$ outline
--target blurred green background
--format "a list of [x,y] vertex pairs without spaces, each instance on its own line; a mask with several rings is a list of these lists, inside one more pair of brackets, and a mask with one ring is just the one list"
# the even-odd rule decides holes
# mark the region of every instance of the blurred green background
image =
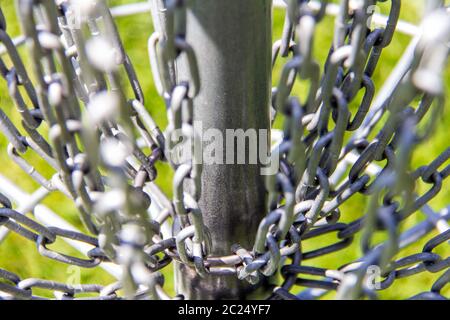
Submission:
[[[117,22],[124,45],[134,65],[145,94],[147,108],[162,129],[167,124],[164,103],[156,92],[151,75],[147,52],[147,40],[153,31],[150,14],[141,14],[128,17],[117,18]],[[41,257],[37,251],[35,244],[11,232],[0,246],[0,267],[13,272],[24,278],[34,277],[64,282],[74,271],[67,265]],[[429,163],[449,146],[450,107],[447,101],[444,113],[432,138],[417,149],[413,156],[413,168]],[[423,291],[427,291],[442,272],[435,274],[423,273],[396,281],[392,287],[379,293],[381,298],[390,299],[404,299]],[[384,52],[374,76],[375,85],[378,91],[397,63],[410,40],[409,36],[396,34],[391,45]],[[27,192],[32,192],[39,186],[30,178],[13,162],[9,158],[6,152],[7,140],[0,134],[0,162],[2,166],[0,173],[13,181]],[[333,269],[358,258],[361,254],[358,235],[355,240],[351,246],[344,250],[316,259],[305,261],[304,264]],[[334,23],[334,17],[327,17],[319,24],[315,44],[315,56],[322,66],[325,60],[332,42]],[[84,231],[73,204],[59,193],[53,193],[42,202],[80,229]],[[356,195],[341,207],[341,218],[343,222],[349,222],[363,215],[366,209],[366,198],[360,195]],[[416,1],[403,1],[401,19],[417,25],[420,21],[424,1]],[[14,1],[0,0],[0,4],[8,24],[8,33],[13,37],[22,33],[15,14]],[[114,278],[98,267],[93,269],[81,269],[81,283],[92,283],[107,284],[113,282]],[[5,81],[0,81],[0,107],[18,125],[20,117],[8,95]],[[157,184],[170,196],[171,194],[172,171],[165,165],[159,164]],[[429,203],[435,210],[439,210],[447,205],[450,201],[449,181],[443,184],[442,192]],[[24,157],[49,179],[53,173],[47,165],[30,151]],[[274,9],[273,18],[274,40],[280,37],[283,25],[284,11],[280,9]],[[437,233],[435,232],[402,251],[399,257],[422,251],[424,244]],[[334,239],[323,238],[303,242],[304,250],[308,251],[330,243]],[[405,230],[423,220],[425,215],[419,212],[409,217],[400,227]],[[71,255],[80,256],[77,252],[62,241],[57,241],[51,248]],[[165,270],[166,289],[173,294],[172,267]],[[273,74],[273,85],[277,84],[282,66],[287,61],[279,60]],[[436,252],[445,258],[450,252],[449,246],[445,244],[437,247]],[[428,190],[428,186],[418,181],[415,192],[422,194]],[[110,6],[136,2],[136,0],[109,0]],[[380,5],[380,11],[385,14],[389,9],[389,1]],[[27,49],[22,47],[19,52],[28,64]],[[295,92],[302,95],[303,87],[296,85]],[[377,234],[376,241],[384,240],[384,234]],[[450,81],[446,81],[446,93],[450,93]],[[50,292],[37,290],[36,293],[48,296]],[[449,296],[450,292],[448,285],[442,294]],[[446,69],[445,78],[449,80],[450,68]],[[330,293],[325,298],[333,298],[334,293]],[[42,127],[41,131],[44,135],[46,129]],[[280,121],[277,121],[275,127],[279,127]],[[353,104],[351,111],[358,106]],[[355,103],[360,100],[356,98]]]

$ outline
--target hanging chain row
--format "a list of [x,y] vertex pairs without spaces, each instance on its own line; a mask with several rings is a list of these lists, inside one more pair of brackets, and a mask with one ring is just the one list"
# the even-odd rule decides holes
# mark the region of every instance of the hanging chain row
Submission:
[[[273,285],[269,299],[311,299],[333,290],[342,299],[376,298],[376,291],[388,288],[398,279],[424,272],[443,272],[430,290],[413,298],[446,299],[440,292],[450,280],[450,259],[433,252],[437,246],[448,246],[450,213],[447,207],[437,214],[426,204],[439,193],[450,172],[450,147],[427,166],[411,168],[411,153],[433,134],[444,104],[443,71],[446,67],[450,38],[450,22],[447,11],[436,2],[429,6],[423,28],[431,27],[437,32],[416,37],[404,56],[405,63],[394,70],[390,86],[376,92],[372,78],[383,50],[391,43],[399,17],[401,0],[393,0],[385,28],[369,28],[372,6],[385,1],[365,0],[352,7],[349,0],[342,0],[340,13],[336,20],[334,41],[323,70],[313,56],[316,27],[324,17],[327,3],[322,1],[317,9],[307,1],[288,0],[283,35],[273,46],[273,67],[281,57],[287,59],[272,98],[273,120],[280,115],[284,123],[283,140],[272,149],[272,161],[280,161],[280,172],[266,179],[269,212],[260,223],[253,249],[234,245],[229,256],[215,257],[209,254],[211,242],[199,208],[201,167],[194,151],[195,140],[200,138],[193,126],[193,103],[200,89],[196,56],[186,39],[187,0],[151,1],[155,32],[147,42],[155,86],[167,105],[169,125],[163,134],[146,109],[142,90],[105,1],[67,0],[17,0],[17,7],[33,67],[33,80],[7,30],[6,20],[0,8],[0,40],[9,56],[10,66],[0,56],[0,71],[21,118],[20,130],[0,108],[0,129],[9,140],[8,155],[48,192],[59,191],[74,201],[86,228],[92,236],[69,230],[43,225],[24,215],[34,207],[22,212],[15,211],[8,197],[0,196],[0,225],[36,243],[40,254],[56,261],[85,268],[95,267],[104,262],[121,266],[120,280],[110,285],[69,285],[41,279],[21,279],[16,275],[0,268],[0,291],[13,298],[36,299],[33,287],[60,292],[63,299],[75,299],[79,294],[96,293],[96,299],[138,298],[171,299],[163,288],[165,278],[158,272],[175,260],[194,268],[199,275],[234,275],[253,284],[280,271],[283,283]],[[362,257],[335,270],[307,265],[307,260],[343,250],[351,244],[360,232]],[[349,223],[340,222],[340,206],[358,193],[369,198],[365,216]],[[156,162],[168,162],[174,168],[173,199],[169,200],[156,185]],[[91,246],[84,259],[53,251],[50,246],[58,238],[71,239]],[[191,158],[174,161],[172,135],[181,131],[186,142],[191,144]],[[334,244],[303,253],[302,243],[332,233],[338,238]],[[25,152],[33,152],[53,169],[53,177],[47,178],[24,159]],[[437,230],[438,234],[428,241],[421,252],[398,258],[399,251]],[[401,222],[420,210],[425,213],[426,219],[401,234]],[[372,265],[380,267],[382,279],[376,289],[369,287],[365,279]],[[298,78],[308,83],[309,92],[303,100],[291,93]],[[189,81],[178,79],[176,66],[183,59],[190,73]],[[423,196],[415,193],[415,184],[420,180],[431,187]],[[385,232],[387,241],[373,246],[371,239],[378,231]],[[175,224],[168,235],[162,229],[166,223]],[[161,209],[155,214],[149,214],[152,204]],[[315,289],[298,292],[298,286]],[[304,275],[322,277],[308,280]],[[419,99],[418,108],[411,107]]]
[[[443,88],[441,71],[445,68],[448,51],[449,32],[448,16],[442,8],[432,13],[435,22],[446,31],[432,39],[421,38],[407,71],[389,94],[379,94],[378,101],[373,102],[375,87],[371,78],[377,66],[382,50],[390,44],[399,18],[401,1],[392,0],[386,27],[369,30],[370,8],[378,1],[362,1],[350,11],[350,1],[341,1],[341,13],[336,20],[334,40],[325,65],[324,75],[320,77],[320,67],[314,59],[313,46],[315,28],[324,16],[325,2],[317,12],[312,12],[305,1],[288,1],[283,38],[274,45],[274,57],[293,55],[284,68],[273,98],[275,110],[285,116],[284,141],[280,144],[279,152],[284,162],[278,188],[274,180],[267,188],[274,193],[271,205],[275,212],[280,208],[275,202],[278,196],[277,192],[289,190],[280,220],[280,230],[283,214],[287,215],[288,227],[292,221],[296,239],[305,240],[328,233],[337,233],[338,243],[308,252],[297,251],[287,258],[292,262],[281,267],[284,283],[274,290],[272,298],[296,299],[303,297],[288,292],[295,285],[323,289],[322,294],[330,290],[336,290],[338,299],[355,299],[367,296],[371,298],[376,297],[375,290],[364,282],[370,266],[379,266],[383,279],[377,290],[387,289],[396,279],[426,271],[433,272],[446,271],[433,286],[432,290],[416,297],[445,298],[439,293],[449,280],[450,257],[441,257],[431,251],[449,239],[448,210],[441,216],[433,213],[426,222],[399,235],[399,224],[434,197],[442,187],[442,181],[450,174],[448,166],[440,171],[440,167],[449,159],[450,148],[429,165],[413,171],[410,167],[412,151],[429,137],[443,104]],[[352,243],[353,238],[358,231],[362,231],[361,246],[363,256],[353,263],[331,270],[305,265],[303,261],[343,249]],[[349,223],[339,222],[339,206],[358,192],[368,197],[368,209],[363,217]],[[423,252],[396,260],[395,256],[403,248],[431,232],[438,223],[444,224],[439,233],[424,246]],[[303,102],[291,94],[295,77],[309,82],[309,93]],[[425,195],[414,195],[414,185],[418,178],[432,187]],[[388,240],[375,246],[370,245],[375,231],[386,231]],[[372,179],[365,171],[368,166],[383,161],[387,162]],[[426,114],[433,107],[432,116],[424,132],[419,132],[418,126]],[[362,99],[353,116],[350,111],[350,107],[362,89]],[[357,159],[348,165],[341,162],[352,153]],[[419,107],[414,109],[408,105],[418,97],[422,98]],[[303,279],[302,275],[322,276],[323,280]],[[380,109],[375,113],[369,113],[369,107],[379,103]],[[346,132],[354,132],[348,143],[344,146]],[[384,117],[384,126],[376,133],[376,126]],[[433,88],[426,81],[435,80]],[[295,198],[293,210],[290,202],[291,198]],[[298,37],[298,45],[291,40]]]

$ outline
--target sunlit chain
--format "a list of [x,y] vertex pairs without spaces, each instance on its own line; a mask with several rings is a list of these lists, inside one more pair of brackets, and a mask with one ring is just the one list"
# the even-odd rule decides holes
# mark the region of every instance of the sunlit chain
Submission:
[[[0,129],[9,141],[8,155],[41,186],[29,204],[14,209],[10,200],[0,192],[0,226],[3,232],[0,241],[11,231],[35,243],[41,255],[59,262],[84,268],[94,268],[105,262],[120,265],[121,271],[118,281],[106,286],[92,284],[74,285],[39,279],[23,279],[0,268],[0,298],[41,299],[32,289],[51,290],[57,299],[173,299],[163,290],[164,278],[159,272],[174,260],[193,268],[200,275],[232,275],[254,284],[277,273],[281,274],[283,283],[273,283],[268,299],[312,299],[334,290],[340,299],[377,298],[377,291],[387,289],[398,279],[424,272],[442,273],[428,292],[417,295],[412,299],[446,299],[442,291],[450,279],[450,258],[434,252],[439,245],[448,248],[450,208],[435,212],[426,204],[438,194],[450,172],[450,147],[428,165],[412,169],[412,152],[432,135],[444,105],[443,71],[447,65],[450,37],[449,12],[437,1],[431,1],[417,35],[383,88],[376,90],[372,77],[377,69],[383,49],[390,45],[399,20],[401,0],[341,1],[336,17],[334,39],[325,66],[320,66],[313,53],[317,27],[328,12],[326,1],[288,0],[282,38],[274,43],[272,65],[276,66],[282,58],[286,59],[278,84],[272,91],[272,122],[282,116],[282,139],[272,150],[272,161],[279,161],[279,172],[265,179],[269,212],[260,223],[253,248],[233,245],[228,256],[215,257],[209,254],[212,244],[199,207],[202,167],[194,146],[201,139],[193,124],[194,101],[200,90],[200,81],[195,53],[186,39],[188,0],[153,0],[150,5],[155,32],[149,37],[148,48],[154,83],[167,108],[168,126],[163,134],[146,109],[143,93],[132,64],[124,48],[111,12],[103,0],[18,0],[17,8],[24,35],[14,40],[8,35],[6,20],[0,8],[0,40],[9,59],[0,56],[0,71],[22,122],[19,129],[0,108]],[[90,235],[67,229],[43,225],[28,215],[48,193],[60,191],[73,200]],[[307,260],[337,252],[348,247],[359,232],[362,257],[338,268],[321,268],[305,264]],[[341,221],[341,206],[358,193],[369,198],[366,213],[351,223]],[[174,168],[173,199],[169,200],[154,183],[157,175],[155,163],[166,161]],[[56,251],[50,247],[58,238],[84,243],[90,248],[83,259]],[[390,2],[390,10],[385,26],[372,28],[372,8],[378,2]],[[301,243],[334,233],[338,241],[304,253]],[[29,150],[47,163],[52,176],[39,172],[24,157]],[[401,250],[431,234],[421,252],[399,258]],[[421,209],[427,218],[401,233],[403,221]],[[33,72],[23,61],[15,46],[27,42]],[[307,84],[308,93],[300,98],[292,92],[298,79]],[[381,280],[373,288],[367,280],[373,266],[379,268]],[[420,180],[431,187],[425,194],[415,194],[415,186]],[[386,241],[373,245],[374,233],[386,233]],[[179,65],[186,66],[189,76],[183,79],[176,71]],[[177,147],[186,148],[192,152],[186,157],[180,157]],[[173,223],[169,233],[162,232],[162,225]],[[307,279],[304,275],[318,276],[322,279]],[[298,286],[313,289],[298,292]],[[152,205],[159,209],[151,213]]]
[[[288,73],[297,72],[301,78],[310,80],[314,96],[302,103],[303,121],[293,122],[306,124],[310,133],[303,141],[313,143],[307,148],[306,166],[295,194],[298,208],[311,201],[297,229],[302,240],[329,232],[337,232],[339,242],[324,248],[291,256],[292,263],[282,268],[285,281],[282,286],[275,289],[273,298],[302,299],[288,292],[294,284],[314,288],[338,291],[338,298],[353,299],[366,295],[374,298],[374,292],[363,282],[368,268],[375,265],[379,267],[386,278],[378,289],[386,289],[398,278],[424,271],[436,272],[447,270],[437,281],[431,292],[414,297],[443,298],[439,293],[448,281],[449,258],[437,256],[427,257],[434,247],[448,240],[448,226],[425,245],[423,253],[392,261],[397,252],[405,246],[401,239],[414,235],[411,231],[398,235],[399,224],[436,195],[448,173],[449,167],[437,169],[449,159],[449,149],[433,164],[412,172],[409,167],[411,151],[429,136],[432,126],[428,125],[425,132],[419,132],[417,126],[435,100],[435,110],[442,106],[443,85],[440,70],[444,69],[448,52],[448,17],[442,9],[431,14],[424,23],[424,29],[438,21],[446,31],[432,39],[424,33],[416,47],[414,61],[408,66],[409,72],[397,86],[390,96],[381,96],[383,112],[389,110],[389,115],[384,126],[371,142],[366,138],[382,116],[371,123],[368,129],[366,116],[374,96],[374,86],[371,77],[378,63],[381,52],[391,41],[400,12],[400,1],[391,1],[391,9],[386,28],[367,31],[368,7],[377,1],[362,1],[359,7],[349,11],[349,1],[341,1],[341,12],[336,21],[334,44],[330,52],[320,86],[316,94],[317,78],[312,70],[310,35],[325,9],[319,10],[315,15],[308,11],[308,5],[289,0],[284,35],[288,34],[274,51],[288,55],[294,28],[299,38],[299,44],[292,60],[286,64],[275,97],[275,109],[297,107],[301,104],[293,97],[287,98],[293,86]],[[345,248],[351,243],[353,235],[363,229],[362,248],[365,255],[353,264],[344,266],[338,270],[329,270],[300,265],[302,261]],[[365,216],[349,224],[337,223],[332,211],[357,192],[370,196],[369,210]],[[340,185],[330,179],[342,159],[352,151],[360,155],[350,168],[348,177],[341,178]],[[368,175],[363,172],[371,162],[387,160],[387,164],[370,184]],[[414,181],[419,178],[433,186],[427,194],[419,197],[413,194]],[[371,248],[370,240],[375,230],[387,230],[389,241]],[[364,94],[360,105],[351,121],[348,107],[359,91],[364,88]],[[342,149],[344,131],[357,130],[365,135],[358,134]],[[303,151],[291,167],[293,182],[298,163],[304,171]],[[297,273],[323,276],[325,280],[312,280],[297,278]],[[416,111],[409,105],[416,96],[424,97]],[[416,241],[433,229],[421,230],[416,227],[417,236],[411,241]],[[431,47],[439,43],[440,48],[433,55],[427,47],[426,42]],[[315,225],[318,218],[329,216],[329,221],[319,225]],[[330,131],[329,120],[330,114],[335,124],[334,129]],[[433,124],[439,113],[435,111],[430,119]],[[420,227],[435,225],[430,220]],[[444,215],[439,221],[448,221],[448,215]],[[426,81],[436,81],[429,87]],[[426,178],[421,174],[422,170],[427,172]],[[411,265],[415,267],[397,270]],[[296,113],[288,112],[291,117]]]

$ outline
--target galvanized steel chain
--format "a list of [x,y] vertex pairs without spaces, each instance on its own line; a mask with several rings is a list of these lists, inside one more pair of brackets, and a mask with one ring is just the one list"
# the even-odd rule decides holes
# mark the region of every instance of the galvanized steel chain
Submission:
[[[39,299],[32,288],[52,290],[59,299],[87,298],[92,299],[172,299],[163,289],[164,277],[158,272],[175,260],[192,268],[201,276],[231,274],[254,285],[280,272],[283,282],[272,284],[269,299],[315,299],[331,290],[341,299],[377,298],[377,291],[387,289],[398,279],[424,272],[442,273],[429,291],[412,297],[416,299],[447,299],[441,292],[449,281],[450,259],[434,252],[438,246],[448,246],[450,208],[435,212],[427,205],[439,192],[450,173],[450,147],[428,165],[414,169],[411,164],[412,152],[432,135],[444,103],[443,71],[447,62],[450,38],[449,12],[438,2],[430,5],[424,18],[422,34],[417,35],[385,87],[377,91],[373,80],[382,52],[392,41],[399,18],[401,0],[342,1],[336,18],[334,40],[323,70],[314,54],[315,31],[327,13],[327,1],[288,0],[282,38],[274,43],[272,66],[276,66],[280,57],[288,59],[282,70],[278,84],[272,91],[272,121],[281,116],[283,121],[282,140],[272,149],[271,160],[279,162],[279,171],[265,180],[269,212],[260,223],[253,248],[245,248],[238,244],[230,248],[230,256],[217,257],[210,255],[211,240],[199,207],[202,167],[195,145],[201,138],[193,123],[194,100],[201,89],[195,52],[186,40],[187,0],[151,0],[154,31],[148,41],[148,49],[155,86],[166,105],[169,124],[163,134],[147,110],[143,93],[131,61],[126,52],[110,10],[104,0],[17,0],[17,7],[33,67],[33,77],[17,51],[17,41],[8,36],[6,20],[0,8],[0,38],[10,63],[0,56],[0,69],[21,120],[21,129],[0,108],[0,129],[9,140],[8,155],[43,188],[25,210],[14,210],[9,198],[0,193],[0,226],[36,243],[40,254],[61,263],[92,269],[105,262],[121,266],[119,281],[107,286],[92,284],[74,286],[42,279],[23,279],[0,268],[0,291],[6,298]],[[89,235],[67,229],[44,225],[27,216],[49,192],[60,191],[74,201]],[[358,260],[336,268],[321,268],[307,264],[307,260],[337,252],[350,246],[359,232],[362,254]],[[340,206],[357,194],[369,198],[367,212],[355,221],[342,223]],[[174,170],[173,199],[169,200],[155,184],[157,162],[168,162]],[[50,246],[58,238],[74,240],[90,247],[83,259],[54,251]],[[378,2],[390,2],[390,10],[385,27],[371,28],[372,8]],[[23,157],[29,149],[46,162],[54,174],[49,179]],[[303,253],[301,243],[332,234],[338,239],[332,244]],[[426,242],[421,252],[401,257],[401,250],[437,230],[437,234]],[[418,211],[424,211],[426,219],[403,232],[401,226],[406,219]],[[379,267],[381,280],[373,289],[367,282],[369,268]],[[308,84],[307,95],[299,98],[293,87],[298,79]],[[431,187],[424,195],[415,194],[415,184],[419,181]],[[385,232],[387,241],[372,245],[375,232]],[[183,64],[190,76],[182,79],[176,70]],[[163,233],[162,226],[169,224],[172,230]],[[304,278],[304,275],[320,276],[321,280]],[[440,32],[426,33],[430,25]],[[314,289],[298,292],[298,286]]]
[[[291,180],[296,186],[296,208],[302,208],[301,212],[293,210],[302,217],[295,225],[302,240],[333,232],[337,232],[338,242],[320,249],[291,256],[292,263],[282,267],[285,282],[274,291],[272,298],[298,299],[308,297],[308,292],[295,296],[288,292],[293,285],[322,289],[321,295],[330,290],[337,290],[337,297],[345,299],[355,299],[367,296],[371,298],[376,296],[374,288],[370,288],[364,282],[369,267],[378,266],[385,278],[377,290],[387,289],[396,279],[424,271],[435,272],[447,270],[436,282],[430,293],[425,293],[412,298],[445,298],[439,293],[448,281],[448,257],[428,256],[432,249],[448,239],[448,216],[445,212],[441,217],[433,212],[434,219],[398,235],[400,223],[427,203],[439,192],[443,181],[448,175],[448,166],[439,172],[440,167],[448,160],[448,148],[434,163],[414,171],[410,169],[412,151],[429,136],[430,125],[423,134],[417,127],[423,116],[424,107],[428,112],[432,105],[438,110],[443,103],[442,78],[431,76],[430,70],[443,70],[449,49],[441,48],[433,59],[425,42],[448,44],[448,35],[441,34],[442,38],[430,40],[424,33],[415,50],[413,60],[392,93],[378,96],[381,113],[389,112],[383,127],[371,142],[367,137],[381,119],[381,115],[368,114],[375,90],[371,77],[375,71],[382,50],[391,42],[400,13],[400,1],[391,1],[391,7],[385,28],[371,30],[366,27],[370,16],[368,7],[375,5],[377,1],[362,1],[349,10],[350,1],[342,1],[340,14],[336,20],[335,37],[318,91],[316,73],[311,62],[311,44],[309,35],[323,16],[324,5],[316,12],[311,12],[306,2],[289,0],[284,36],[275,52],[281,52],[288,56],[294,30],[299,39],[298,50],[284,68],[279,86],[275,92],[275,106],[277,110],[297,108],[301,106],[296,97],[288,97],[294,83],[289,82],[289,74],[295,72],[303,79],[310,80],[313,93],[303,104],[303,110],[296,113],[306,115],[298,123],[306,124],[309,134],[302,140],[306,145],[306,159],[302,159],[303,152],[287,167],[291,172]],[[302,265],[302,261],[340,250],[348,246],[358,231],[363,231],[361,244],[364,255],[354,263],[332,270]],[[361,218],[348,224],[337,222],[339,218],[339,206],[356,193],[361,193],[370,197],[367,213]],[[394,258],[401,249],[429,233],[438,221],[441,225],[440,233],[428,242],[421,253],[395,260]],[[423,24],[441,23],[448,32],[445,9],[435,8],[435,12]],[[420,178],[433,187],[423,196],[414,195],[414,181]],[[379,170],[373,181],[365,172],[371,162],[385,161],[386,165]],[[388,240],[371,248],[371,238],[376,230],[385,230],[388,235]],[[352,120],[349,105],[363,88],[363,98]],[[350,165],[346,164],[334,175],[340,161],[351,153],[356,155],[356,161]],[[358,131],[347,145],[343,146],[345,131]],[[415,97],[423,97],[416,111],[409,105]],[[323,280],[298,278],[299,274],[322,276]],[[299,185],[296,173],[299,162],[301,167]],[[432,87],[425,83],[432,78],[436,81]],[[436,121],[435,112],[430,121]],[[287,116],[292,117],[295,113],[291,111]],[[343,173],[349,168],[348,177]],[[330,119],[335,123],[330,126]],[[321,223],[319,218],[326,218]]]

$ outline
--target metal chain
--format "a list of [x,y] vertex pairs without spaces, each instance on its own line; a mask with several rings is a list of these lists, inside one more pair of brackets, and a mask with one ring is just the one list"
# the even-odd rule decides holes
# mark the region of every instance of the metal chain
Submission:
[[[412,169],[411,153],[431,136],[444,105],[443,72],[447,62],[450,34],[448,10],[437,3],[429,8],[423,22],[423,30],[432,27],[440,32],[417,34],[383,88],[376,90],[372,77],[377,69],[383,49],[390,45],[399,22],[401,0],[390,0],[390,10],[385,27],[370,28],[371,6],[384,1],[366,0],[355,3],[342,0],[336,20],[334,40],[323,70],[315,57],[314,48],[317,26],[327,14],[327,1],[288,0],[282,38],[274,43],[272,66],[276,66],[280,57],[287,59],[277,85],[272,92],[272,121],[281,116],[283,121],[282,140],[272,149],[272,161],[279,161],[279,172],[265,180],[269,212],[260,223],[253,248],[245,248],[238,244],[230,248],[230,256],[210,256],[211,241],[199,207],[202,167],[194,148],[200,137],[193,124],[193,102],[199,92],[199,75],[195,53],[186,40],[187,0],[151,1],[151,7],[155,33],[149,38],[148,48],[154,83],[167,108],[168,126],[163,134],[146,109],[142,90],[131,61],[124,48],[112,15],[104,0],[17,0],[17,6],[24,36],[13,40],[8,34],[6,20],[0,7],[0,42],[5,46],[0,61],[0,70],[21,119],[21,130],[0,108],[0,129],[9,141],[8,155],[41,186],[28,204],[14,208],[7,196],[0,194],[0,225],[3,229],[2,240],[10,230],[35,243],[41,255],[59,262],[84,268],[94,268],[106,262],[121,266],[118,281],[107,286],[93,284],[73,285],[38,279],[23,279],[0,268],[0,292],[5,298],[42,299],[32,291],[36,288],[54,291],[57,299],[173,299],[163,289],[164,279],[159,271],[175,260],[192,268],[201,276],[231,274],[254,285],[280,272],[283,281],[272,285],[268,299],[312,299],[334,290],[340,299],[377,298],[377,291],[389,288],[398,279],[425,272],[442,273],[429,290],[410,299],[446,299],[442,292],[449,280],[450,258],[437,254],[435,248],[443,245],[448,253],[450,207],[435,213],[428,204],[439,192],[450,173],[450,147],[428,165]],[[50,192],[60,191],[73,201],[89,235],[65,228],[45,225],[28,216]],[[359,233],[362,257],[335,270],[306,264],[307,260],[338,252],[352,244]],[[368,211],[356,221],[342,223],[340,206],[357,194],[368,197]],[[168,162],[174,170],[173,199],[169,199],[155,184],[157,162]],[[56,251],[50,247],[58,238],[74,241],[88,246],[83,259]],[[49,179],[23,157],[29,149],[46,162],[53,173]],[[302,244],[318,237],[337,238],[332,244],[304,253]],[[401,256],[401,250],[432,233],[436,234],[424,244],[422,252]],[[402,233],[402,223],[418,211],[424,211],[426,219]],[[27,43],[32,63],[33,77],[16,49],[22,43]],[[372,266],[379,267],[381,280],[376,288],[370,287],[366,281]],[[308,84],[308,93],[303,97],[296,96],[293,89],[298,78]],[[187,158],[177,157],[175,145],[182,140],[191,152]],[[416,194],[414,190],[419,181],[431,187],[424,195]],[[182,80],[177,72],[178,65],[186,66],[190,78]],[[372,245],[375,232],[384,232],[386,241]],[[171,231],[162,230],[171,223]],[[308,288],[299,292],[298,286]]]

